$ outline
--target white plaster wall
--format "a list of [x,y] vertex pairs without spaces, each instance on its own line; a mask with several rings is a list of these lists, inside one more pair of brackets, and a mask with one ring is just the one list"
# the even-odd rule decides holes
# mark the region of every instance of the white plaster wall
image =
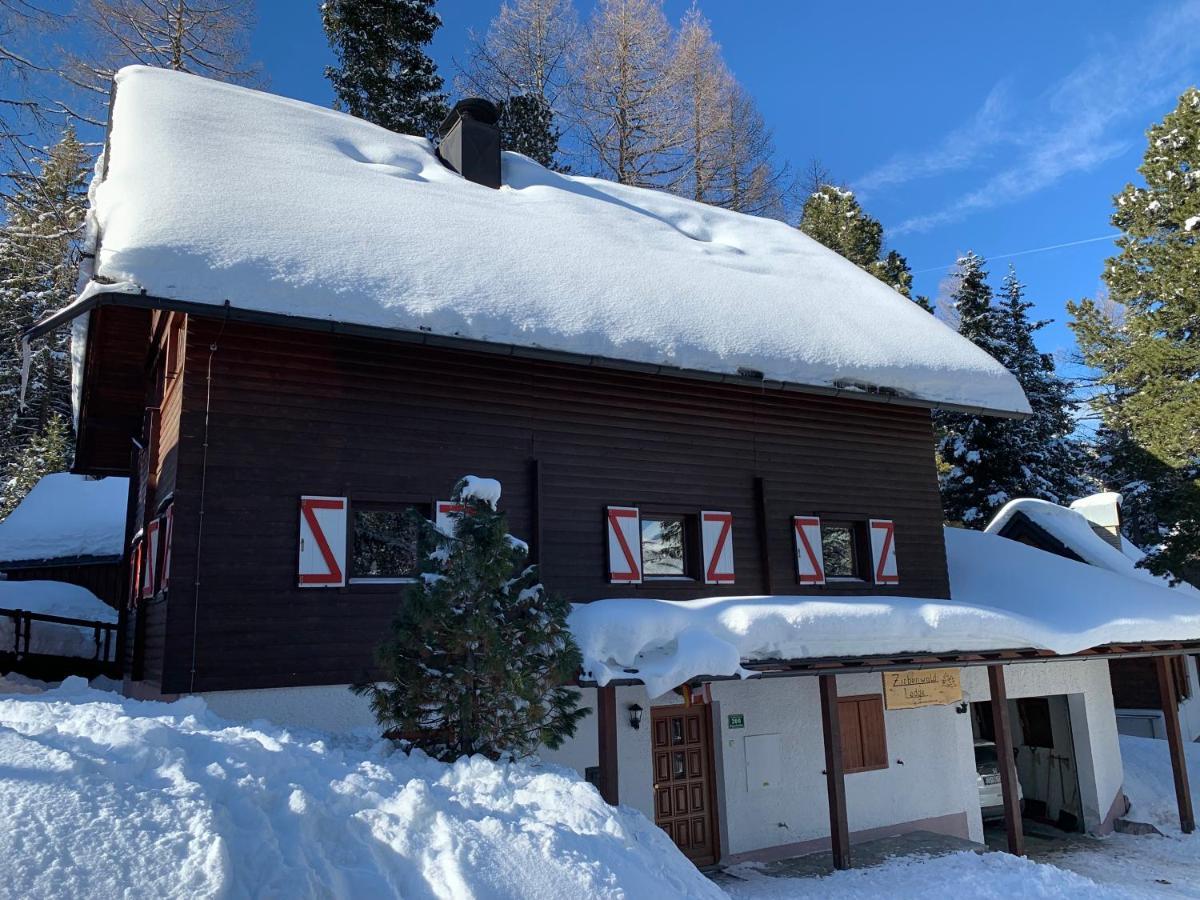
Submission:
[[[1123,773],[1107,660],[1080,660],[1010,665],[1005,667],[1005,679],[1008,697],[1012,699],[1035,696],[1067,695],[1079,778],[1080,798],[1085,828],[1090,831],[1100,827],[1122,789]],[[962,682],[966,699],[975,702],[990,699],[986,667],[971,667],[963,669]]]
[[323,685],[268,689],[226,691],[199,693],[209,708],[222,717],[237,721],[264,719],[279,725],[317,729],[338,732],[364,727],[376,728],[377,724],[367,698],[354,695],[347,685]]

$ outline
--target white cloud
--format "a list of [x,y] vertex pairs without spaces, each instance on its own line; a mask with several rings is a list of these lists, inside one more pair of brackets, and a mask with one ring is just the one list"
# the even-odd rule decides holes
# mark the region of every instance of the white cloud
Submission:
[[947,135],[932,148],[922,153],[897,156],[855,183],[856,187],[880,188],[981,166],[1002,153],[1008,162],[997,170],[985,173],[981,184],[937,210],[910,218],[889,229],[890,236],[923,231],[962,220],[974,213],[1011,203],[1043,190],[1072,173],[1085,172],[1135,147],[1148,121],[1195,79],[1196,64],[1200,57],[1200,0],[1187,0],[1160,10],[1137,36],[1127,40],[1110,39],[1061,80],[1015,111],[1005,82],[994,87],[973,117]]

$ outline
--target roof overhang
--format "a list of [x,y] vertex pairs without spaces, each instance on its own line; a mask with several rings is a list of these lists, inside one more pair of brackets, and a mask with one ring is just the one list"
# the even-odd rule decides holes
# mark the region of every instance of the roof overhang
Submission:
[[876,390],[855,386],[835,387],[768,380],[747,375],[724,374],[660,364],[644,363],[535,347],[525,347],[433,333],[351,323],[234,307],[227,301],[222,305],[117,291],[99,291],[38,322],[21,336],[24,341],[40,337],[85,313],[104,306],[118,306],[181,312],[190,315],[334,334],[342,334],[395,342],[447,348],[473,352],[690,379],[712,383],[735,384],[763,390],[774,390],[900,406],[942,410],[1011,419],[1026,419],[1028,414],[977,406],[948,403],[903,396],[885,389]]
[[[871,657],[837,657],[804,659],[743,661],[742,667],[755,673],[755,678],[808,677],[829,674],[849,674],[1003,665],[1128,658],[1140,658],[1200,653],[1200,640],[1193,641],[1150,643],[1106,644],[1071,654],[1058,654],[1051,651],[1032,648],[954,653],[875,656]],[[744,680],[736,675],[706,676],[691,678],[688,683],[692,685],[711,682]],[[634,671],[629,671],[630,678],[611,679],[607,685],[630,686],[643,684]],[[578,685],[588,687],[599,686],[595,681],[580,679]]]

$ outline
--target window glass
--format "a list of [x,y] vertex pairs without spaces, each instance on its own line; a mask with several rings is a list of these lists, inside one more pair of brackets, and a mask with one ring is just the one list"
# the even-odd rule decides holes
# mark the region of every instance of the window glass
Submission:
[[822,543],[825,574],[827,578],[848,578],[859,577],[856,561],[856,552],[854,530],[850,524],[822,524]]
[[353,552],[350,570],[351,578],[395,578],[414,577],[417,573],[417,528],[409,521],[407,509],[394,509],[384,510],[355,508],[353,512]]
[[672,517],[650,518],[643,517],[641,521],[641,534],[644,575],[649,577],[660,576],[686,576],[685,523],[683,517]]

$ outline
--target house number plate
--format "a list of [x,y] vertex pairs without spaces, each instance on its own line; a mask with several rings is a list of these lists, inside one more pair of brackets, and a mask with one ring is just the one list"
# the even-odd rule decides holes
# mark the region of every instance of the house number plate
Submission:
[[728,729],[740,729],[744,728],[744,716],[741,714],[731,714],[727,716]]

